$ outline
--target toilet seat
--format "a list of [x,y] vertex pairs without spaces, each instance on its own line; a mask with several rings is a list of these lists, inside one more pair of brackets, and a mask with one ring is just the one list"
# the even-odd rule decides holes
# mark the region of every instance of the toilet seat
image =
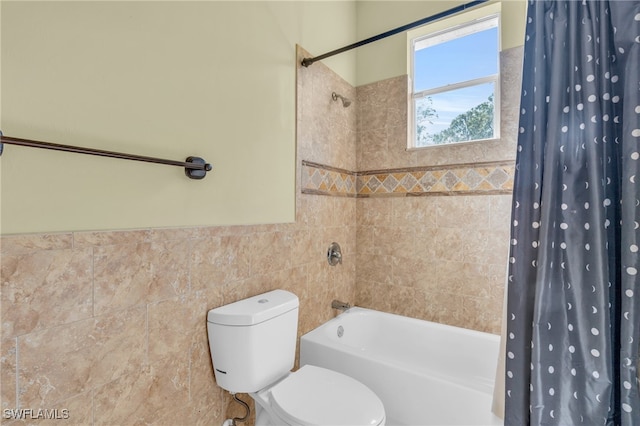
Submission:
[[367,425],[376,426],[385,423],[385,413],[383,404],[376,394],[363,384],[348,376],[331,370],[310,365],[305,365],[274,386],[271,390],[271,405],[275,413],[283,420],[292,425]]

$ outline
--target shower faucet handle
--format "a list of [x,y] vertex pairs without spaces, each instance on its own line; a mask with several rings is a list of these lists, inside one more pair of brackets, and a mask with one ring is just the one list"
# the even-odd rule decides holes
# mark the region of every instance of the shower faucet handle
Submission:
[[327,257],[328,263],[332,266],[334,266],[338,264],[338,263],[342,264],[342,255],[340,246],[337,242],[333,242],[329,247],[327,253]]

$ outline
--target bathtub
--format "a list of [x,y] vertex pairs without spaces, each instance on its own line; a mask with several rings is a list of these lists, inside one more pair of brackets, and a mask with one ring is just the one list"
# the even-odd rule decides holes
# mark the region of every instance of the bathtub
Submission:
[[337,371],[353,377],[371,388],[380,398],[385,406],[387,425],[502,425],[503,421],[491,413],[492,394],[499,349],[499,336],[357,307],[353,307],[331,320],[301,337],[300,350],[300,365],[311,364]]

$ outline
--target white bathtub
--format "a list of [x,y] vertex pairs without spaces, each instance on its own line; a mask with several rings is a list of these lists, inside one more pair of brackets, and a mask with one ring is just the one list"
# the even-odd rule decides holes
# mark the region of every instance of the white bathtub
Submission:
[[400,316],[357,307],[353,307],[345,312],[314,330],[302,336],[300,348],[300,365],[310,364],[320,366],[352,376],[372,389],[382,400],[385,408],[388,425],[503,425],[502,420],[491,413],[492,394],[499,349],[499,336]]

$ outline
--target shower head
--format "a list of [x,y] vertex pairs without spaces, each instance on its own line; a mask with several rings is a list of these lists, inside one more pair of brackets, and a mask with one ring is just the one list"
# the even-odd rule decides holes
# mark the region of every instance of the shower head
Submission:
[[336,101],[339,99],[341,99],[343,106],[343,107],[347,108],[346,107],[350,106],[351,102],[351,100],[335,92],[332,93],[332,98],[335,102]]

